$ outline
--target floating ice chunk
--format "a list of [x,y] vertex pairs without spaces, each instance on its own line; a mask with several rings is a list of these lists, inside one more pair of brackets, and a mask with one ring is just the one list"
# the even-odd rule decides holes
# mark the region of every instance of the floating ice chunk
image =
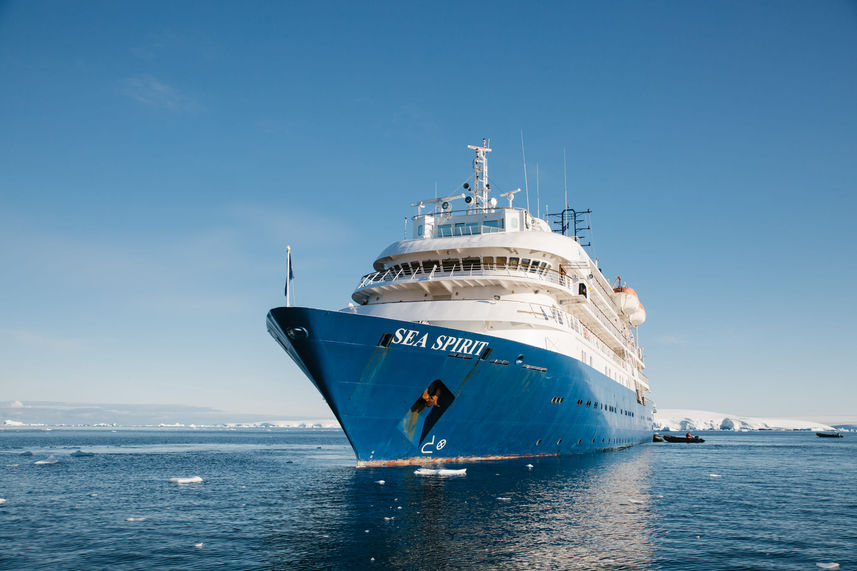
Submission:
[[500,501],[511,501],[511,498],[509,497],[497,497],[497,500]]
[[441,469],[420,468],[415,470],[414,474],[419,475],[426,475],[449,476],[462,476],[466,475],[466,468],[462,469]]
[[131,522],[141,522],[146,520],[146,517],[129,517],[124,519],[126,520],[124,521]]
[[529,469],[532,469],[534,466],[531,464],[527,464],[525,467]]
[[366,533],[369,533],[369,530],[367,529],[363,531]]
[[203,479],[199,476],[195,476],[191,477],[174,477],[169,479],[169,483],[180,484],[202,483]]
[[383,485],[385,484],[385,480],[379,480],[374,482],[379,485]]
[[20,465],[18,464],[7,464],[6,467],[17,467]]
[[33,463],[36,465],[50,465],[58,463],[58,460],[52,455],[47,458],[48,459],[40,460],[39,460]]
[[200,543],[196,543],[194,544],[194,548],[198,549],[202,549],[204,544],[201,541]]
[[402,506],[398,506],[397,509],[400,510],[402,509]]
[[0,505],[1,505],[5,504],[7,500],[3,498],[0,498]]
[[393,517],[384,517],[384,520],[387,521],[391,521],[395,519],[395,516],[391,516]]
[[92,497],[97,497],[97,493],[90,493],[89,496]]
[[90,457],[95,456],[95,454],[91,452],[85,452],[79,449],[76,451],[71,453],[70,456],[75,457]]
[[27,451],[20,453],[20,456],[33,456],[33,452],[31,451]]
[[840,568],[840,564],[835,562],[819,562],[815,564],[818,568],[831,570]]
[[721,475],[711,473],[713,474],[709,474],[710,477],[713,478],[720,478],[723,476]]

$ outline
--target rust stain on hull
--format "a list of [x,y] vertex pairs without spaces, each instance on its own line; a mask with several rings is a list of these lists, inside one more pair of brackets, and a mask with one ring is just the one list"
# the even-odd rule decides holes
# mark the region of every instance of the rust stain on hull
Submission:
[[391,460],[380,460],[358,461],[357,467],[389,467],[415,465],[434,465],[448,463],[465,463],[482,461],[503,460],[521,458],[542,457],[559,456],[561,453],[545,453],[543,454],[504,455],[469,456],[426,458],[428,457],[415,457]]
[[[371,467],[393,467],[415,465],[437,465],[447,463],[466,463],[486,461],[493,461],[526,458],[553,457],[565,455],[571,456],[589,453],[590,452],[583,452],[576,454],[572,454],[557,452],[555,453],[525,454],[501,455],[469,456],[447,457],[414,457],[390,460],[378,460],[358,461],[356,468]],[[644,444],[645,442],[630,444],[618,446],[614,446],[597,450],[603,452],[621,450],[632,447],[638,444]]]

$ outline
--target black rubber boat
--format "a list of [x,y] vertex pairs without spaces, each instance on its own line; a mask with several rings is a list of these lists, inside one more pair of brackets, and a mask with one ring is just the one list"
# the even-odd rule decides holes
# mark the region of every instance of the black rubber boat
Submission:
[[686,436],[681,436],[663,435],[663,439],[667,442],[676,443],[701,443],[706,441],[698,436],[694,436],[688,439]]
[[843,436],[841,433],[837,432],[816,432],[817,437],[832,438],[842,438]]

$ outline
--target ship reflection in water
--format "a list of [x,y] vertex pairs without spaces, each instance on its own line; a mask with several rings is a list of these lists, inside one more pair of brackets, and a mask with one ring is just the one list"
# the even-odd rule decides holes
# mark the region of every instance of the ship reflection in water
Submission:
[[650,448],[642,447],[606,454],[571,456],[468,464],[466,476],[423,476],[414,474],[415,467],[350,469],[331,468],[304,498],[305,509],[296,510],[284,500],[283,522],[272,512],[270,546],[274,565],[327,568],[377,566],[402,568],[515,567],[586,568],[646,568],[652,566],[654,529],[652,513]]

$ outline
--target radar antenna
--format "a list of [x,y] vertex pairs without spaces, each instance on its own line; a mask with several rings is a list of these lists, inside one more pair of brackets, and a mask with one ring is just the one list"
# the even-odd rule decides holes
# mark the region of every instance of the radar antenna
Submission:
[[512,208],[512,202],[515,194],[521,191],[521,190],[522,189],[518,188],[517,189],[503,193],[500,196],[509,200],[509,208]]

